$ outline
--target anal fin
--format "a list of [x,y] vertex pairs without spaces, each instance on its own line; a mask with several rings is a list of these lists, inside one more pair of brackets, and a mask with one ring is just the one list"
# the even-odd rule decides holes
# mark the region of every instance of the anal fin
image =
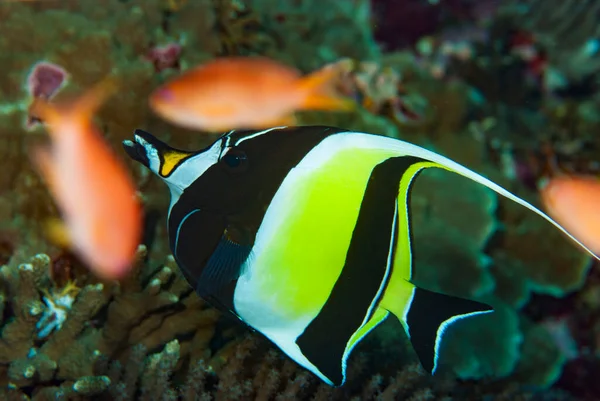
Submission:
[[424,369],[431,374],[435,373],[438,365],[438,352],[447,327],[460,320],[487,313],[493,312],[493,308],[486,304],[462,298],[446,295],[415,287],[412,299],[404,316],[398,316],[409,336],[412,345]]
[[338,65],[328,65],[302,78],[299,84],[299,89],[305,93],[305,98],[300,107],[305,110],[325,110],[352,111],[356,109],[357,105],[355,101],[343,95],[336,87],[340,84],[343,78],[344,73],[350,69],[349,64],[351,61],[347,60]]

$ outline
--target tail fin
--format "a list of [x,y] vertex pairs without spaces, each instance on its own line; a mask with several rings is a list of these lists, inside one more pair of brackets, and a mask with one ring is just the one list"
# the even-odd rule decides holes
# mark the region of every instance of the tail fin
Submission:
[[447,327],[456,321],[473,316],[493,312],[493,308],[486,304],[452,296],[442,294],[415,287],[414,294],[411,302],[404,315],[399,317],[408,335],[412,345],[424,369],[432,374],[437,370],[438,352]]
[[64,101],[58,104],[52,104],[42,99],[36,99],[34,114],[40,117],[43,121],[51,126],[59,124],[66,119],[84,124],[91,120],[93,115],[96,111],[106,100],[109,97],[117,91],[118,87],[118,82],[116,77],[108,76],[88,89],[81,95],[68,101]]
[[342,95],[335,87],[340,84],[344,71],[348,69],[347,64],[352,62],[349,60],[341,62],[339,65],[328,65],[302,78],[300,82],[300,90],[305,93],[304,101],[301,107],[308,110],[327,110],[350,111],[355,110],[357,106],[355,101]]

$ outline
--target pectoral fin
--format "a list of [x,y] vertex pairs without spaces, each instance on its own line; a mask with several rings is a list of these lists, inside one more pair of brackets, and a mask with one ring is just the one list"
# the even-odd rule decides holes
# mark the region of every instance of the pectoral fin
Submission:
[[196,289],[204,268],[208,260],[203,258],[202,255],[210,255],[217,246],[225,227],[225,220],[213,214],[204,212],[199,209],[194,209],[181,214],[181,218],[172,215],[178,212],[177,211],[172,214],[170,219],[179,224],[170,226],[171,249],[184,275],[192,287]]
[[250,255],[251,247],[249,246],[237,244],[229,239],[226,234],[223,234],[216,248],[202,272],[198,282],[197,291],[200,296],[204,298],[219,293],[225,286],[233,281],[238,279],[241,274],[244,263]]
[[182,218],[176,220],[180,223],[175,227],[169,228],[175,231],[171,236],[171,246],[177,262],[189,283],[201,297],[222,311],[236,315],[233,306],[233,291],[234,287],[230,285],[239,277],[243,263],[249,255],[249,247],[239,245],[231,240],[225,235],[227,223],[224,217],[209,211],[204,211],[200,209],[194,209],[185,213],[181,213]]

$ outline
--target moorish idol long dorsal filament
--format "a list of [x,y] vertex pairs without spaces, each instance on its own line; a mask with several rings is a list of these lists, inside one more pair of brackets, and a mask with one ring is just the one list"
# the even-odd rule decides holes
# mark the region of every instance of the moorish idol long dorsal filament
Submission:
[[322,126],[278,127],[263,131],[232,131],[222,136],[206,149],[193,152],[174,149],[144,131],[136,130],[134,140],[124,142],[125,151],[164,180],[171,191],[168,227],[171,250],[184,275],[200,296],[222,310],[232,314],[268,338],[291,358],[329,384],[338,386],[346,382],[346,360],[357,343],[391,314],[401,321],[424,368],[432,373],[436,370],[438,351],[447,326],[458,320],[493,311],[490,305],[424,290],[410,283],[413,273],[409,208],[411,184],[422,169],[434,167],[450,170],[480,183],[547,219],[588,252],[593,253],[540,210],[480,175],[440,155],[409,143],[386,137]]

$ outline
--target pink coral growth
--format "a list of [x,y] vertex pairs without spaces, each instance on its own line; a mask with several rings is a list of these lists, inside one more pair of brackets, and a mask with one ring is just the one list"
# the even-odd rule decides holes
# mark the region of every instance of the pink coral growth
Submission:
[[27,86],[29,94],[36,98],[40,97],[46,99],[53,97],[66,81],[68,74],[65,69],[55,64],[47,62],[38,62],[34,66],[27,79]]
[[32,69],[27,78],[27,87],[28,93],[34,98],[29,107],[26,122],[26,128],[30,129],[41,122],[40,118],[36,113],[36,107],[38,99],[49,100],[63,87],[68,77],[67,71],[58,65],[48,62],[43,61],[35,64]]
[[177,70],[181,67],[179,61],[182,48],[180,44],[172,42],[163,46],[154,46],[143,56],[148,60],[152,62],[155,68],[156,72],[160,72],[166,69],[172,68]]

